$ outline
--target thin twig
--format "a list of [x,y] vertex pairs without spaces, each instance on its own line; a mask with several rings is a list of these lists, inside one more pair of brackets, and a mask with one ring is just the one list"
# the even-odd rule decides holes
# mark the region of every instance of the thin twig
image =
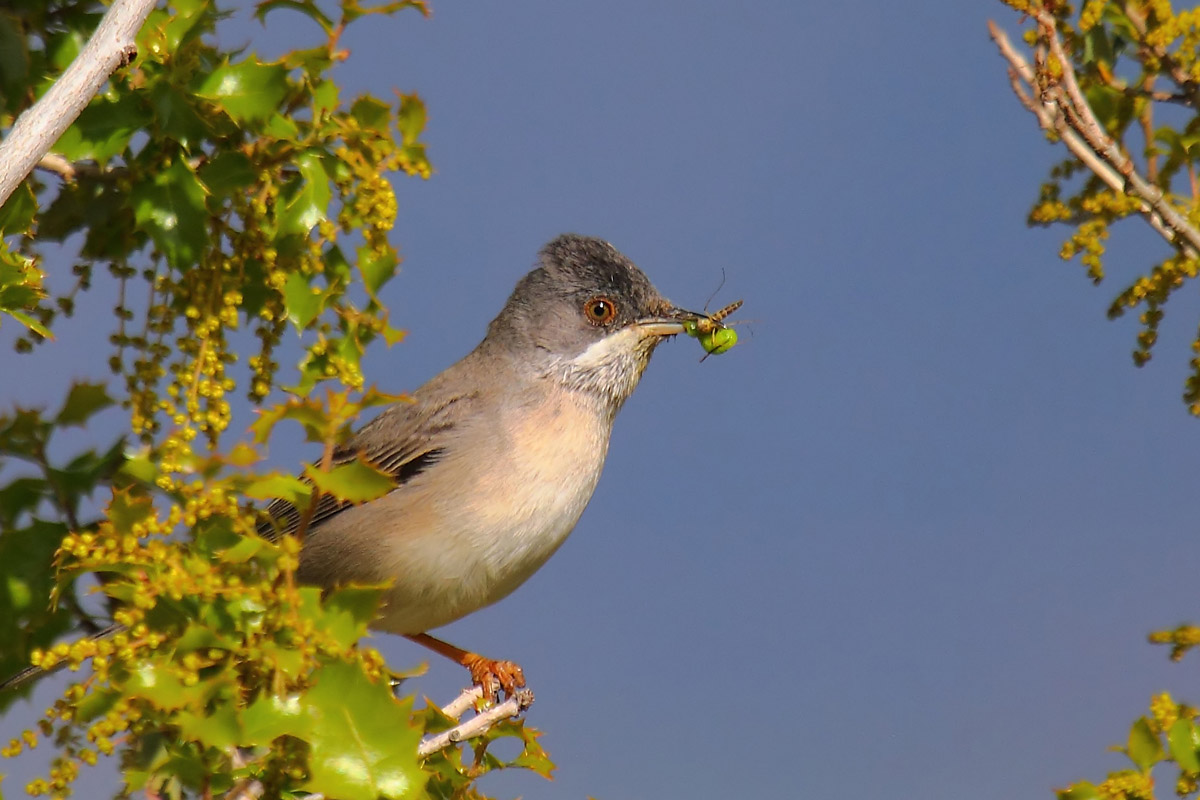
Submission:
[[37,167],[56,174],[68,182],[72,182],[75,180],[77,173],[76,165],[61,155],[54,153],[47,153],[37,162]]
[[457,698],[442,708],[441,710],[444,715],[458,721],[464,713],[474,707],[477,702],[483,697],[483,691],[481,687],[477,686],[473,686],[463,690]]
[[1036,101],[1024,90],[1025,86],[1037,94],[1037,84],[1034,69],[1028,62],[1012,45],[1005,32],[989,19],[988,24],[991,37],[1004,57],[1011,66],[1009,72],[1013,87],[1019,100],[1037,117],[1042,129],[1056,132],[1071,152],[1115,191],[1124,191],[1124,182],[1118,173],[1108,167],[1087,145],[1080,137],[1070,130],[1060,131],[1056,125],[1056,118],[1061,116],[1054,104]]
[[[1054,131],[1073,155],[1115,191],[1134,195],[1141,200],[1140,211],[1154,230],[1192,259],[1200,253],[1200,233],[1166,199],[1162,191],[1138,172],[1132,161],[1106,133],[1082,93],[1071,62],[1055,27],[1055,20],[1049,13],[1041,12],[1037,17],[1040,37],[1061,66],[1061,76],[1052,76],[1046,68],[1035,69],[1012,45],[1007,36],[994,22],[988,21],[989,31],[1001,54],[1010,65],[1010,79],[1020,102],[1036,116],[1042,129]],[[1025,90],[1025,86],[1040,99],[1040,104]]]
[[1077,123],[1072,126],[1085,140],[1091,149],[1127,179],[1125,190],[1142,199],[1153,211],[1142,211],[1152,221],[1155,214],[1167,230],[1157,229],[1168,241],[1184,250],[1188,258],[1195,258],[1200,252],[1200,231],[1195,228],[1166,200],[1162,191],[1139,173],[1130,159],[1120,149],[1116,141],[1109,137],[1095,116],[1080,87],[1071,61],[1058,34],[1054,17],[1043,10],[1037,17],[1042,36],[1061,65],[1062,73],[1061,81],[1074,108],[1067,108],[1060,100],[1059,105],[1069,118],[1077,118]]
[[[423,758],[457,743],[483,735],[494,725],[503,720],[517,716],[529,708],[534,699],[533,693],[525,688],[517,691],[504,702],[480,712],[466,721],[448,730],[423,739],[418,748],[418,755]],[[474,689],[474,697],[481,696],[478,689]]]
[[75,119],[113,72],[136,56],[135,36],[158,0],[114,0],[92,36],[76,58],[38,102],[21,114],[0,146],[0,206],[4,203]]

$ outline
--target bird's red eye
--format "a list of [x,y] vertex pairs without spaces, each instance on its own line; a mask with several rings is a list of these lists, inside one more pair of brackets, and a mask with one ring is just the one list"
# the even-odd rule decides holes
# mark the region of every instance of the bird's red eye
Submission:
[[584,313],[590,323],[597,325],[608,325],[614,320],[617,314],[616,305],[609,299],[605,297],[597,297],[589,300],[584,304]]

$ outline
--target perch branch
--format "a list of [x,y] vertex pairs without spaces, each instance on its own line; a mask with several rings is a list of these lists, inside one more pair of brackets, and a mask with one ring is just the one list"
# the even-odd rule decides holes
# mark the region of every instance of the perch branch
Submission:
[[38,102],[21,114],[0,146],[0,205],[2,205],[76,118],[112,73],[121,66],[130,62],[136,54],[135,37],[157,0],[114,0],[87,44],[71,64]]
[[[423,758],[459,742],[483,735],[494,725],[501,721],[519,715],[533,703],[533,693],[528,690],[519,690],[504,702],[483,711],[450,729],[423,739],[418,748],[418,755]],[[473,687],[443,709],[443,713],[458,719],[452,712],[465,697],[467,708],[483,695],[478,687]],[[457,711],[460,716],[466,708]]]

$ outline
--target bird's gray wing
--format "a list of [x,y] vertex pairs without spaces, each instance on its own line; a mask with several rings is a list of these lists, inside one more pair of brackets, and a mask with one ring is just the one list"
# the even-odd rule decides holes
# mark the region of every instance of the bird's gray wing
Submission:
[[[450,435],[455,426],[454,420],[470,414],[470,407],[479,400],[475,393],[455,394],[436,402],[423,401],[420,390],[412,401],[393,404],[335,451],[332,459],[334,466],[362,458],[392,476],[398,487],[411,480],[441,458],[449,445]],[[267,507],[269,518],[260,523],[258,533],[274,541],[281,535],[295,533],[304,512],[286,500],[277,499]],[[309,521],[306,535],[314,534],[322,523],[355,504],[322,493]]]

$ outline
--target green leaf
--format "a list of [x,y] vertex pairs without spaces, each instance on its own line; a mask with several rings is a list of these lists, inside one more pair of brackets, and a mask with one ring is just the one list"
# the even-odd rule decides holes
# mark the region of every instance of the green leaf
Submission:
[[242,713],[242,739],[239,744],[246,747],[268,744],[280,736],[289,735],[301,739],[309,739],[313,725],[313,718],[307,711],[300,695],[292,695],[281,697],[272,695],[262,696]]
[[508,719],[498,723],[489,735],[496,737],[513,736],[521,739],[524,745],[521,754],[511,761],[507,762],[507,766],[518,767],[528,769],[550,780],[555,766],[547,753],[537,740],[542,734],[525,726],[525,720]]
[[134,133],[150,124],[152,116],[135,93],[123,93],[115,100],[98,98],[85,108],[54,146],[53,150],[72,161],[91,160],[103,165],[126,150]]
[[1089,782],[1083,781],[1072,785],[1064,790],[1057,791],[1056,793],[1058,800],[1099,800],[1100,794],[1094,785]]
[[14,478],[6,485],[0,486],[0,530],[15,528],[19,517],[36,509],[42,500],[44,495],[50,491],[49,485],[43,478],[28,477]]
[[342,647],[350,647],[366,634],[368,624],[376,618],[380,602],[384,589],[380,587],[351,586],[341,588],[329,595],[322,603],[323,611],[321,615],[324,627]]
[[38,206],[37,202],[29,182],[24,180],[17,188],[0,209],[0,234],[6,235],[26,233],[30,231]]
[[6,309],[0,309],[31,331],[47,339],[52,339],[54,338],[50,330],[44,326],[41,322],[29,315],[21,311]]
[[1200,773],[1200,758],[1197,753],[1200,748],[1200,733],[1192,720],[1180,718],[1169,729],[1168,740],[1171,756],[1183,771],[1192,774]]
[[299,509],[310,501],[312,493],[312,485],[293,475],[276,474],[255,480],[247,486],[244,492],[250,498],[261,500],[283,499]]
[[358,265],[363,277],[364,286],[373,297],[383,285],[396,274],[399,262],[394,252],[388,251],[381,252],[364,244],[358,251]]
[[400,95],[400,104],[397,114],[397,127],[402,137],[402,143],[406,146],[412,146],[416,144],[426,124],[427,114],[424,103],[417,94]]
[[225,563],[243,563],[250,560],[265,548],[270,547],[269,543],[257,536],[242,536],[237,544],[223,550],[220,554],[220,560]]
[[389,128],[391,112],[388,104],[370,95],[365,95],[356,99],[350,109],[350,114],[360,125],[364,130],[385,131]]
[[154,484],[160,474],[156,462],[150,458],[146,450],[127,457],[121,471],[122,475],[136,482],[148,485]]
[[88,39],[80,29],[72,29],[55,33],[48,37],[46,49],[48,64],[58,71],[65,70],[77,56]]
[[315,115],[320,116],[337,109],[339,101],[338,85],[333,80],[325,80],[316,84],[312,90],[312,103]]
[[288,317],[298,330],[305,330],[322,311],[327,294],[314,287],[310,286],[305,276],[297,272],[292,272],[288,277],[284,287],[284,299]]
[[349,463],[336,466],[327,472],[311,466],[305,470],[305,475],[323,492],[327,493],[340,500],[356,503],[366,502],[385,495],[396,486],[392,475],[359,458]]
[[8,104],[9,98],[16,99],[23,95],[28,84],[30,60],[26,38],[17,19],[8,13],[0,13],[0,91],[0,110],[16,111],[18,107]]
[[280,233],[306,235],[320,222],[326,219],[328,207],[332,196],[328,175],[325,171],[320,154],[315,151],[306,151],[295,159],[300,174],[283,189],[284,206],[279,216]]
[[417,763],[416,750],[421,735],[411,724],[411,700],[397,701],[385,685],[372,683],[357,665],[334,661],[314,673],[315,686],[305,695],[305,704],[314,723],[310,736],[310,777],[305,789],[343,800],[377,800],[381,797],[397,798],[410,796],[424,784],[424,777]]
[[121,697],[121,692],[111,689],[96,689],[87,693],[75,708],[75,718],[81,722],[87,722],[105,714],[114,706]]
[[177,709],[189,706],[195,707],[204,699],[204,695],[210,688],[201,683],[190,686],[184,684],[165,664],[157,661],[143,660],[136,663],[134,671],[130,675],[123,688],[128,696],[145,698],[162,709]]
[[284,65],[276,63],[263,64],[253,56],[236,64],[227,64],[214,70],[197,90],[197,94],[216,103],[237,122],[259,121],[271,118],[291,90],[287,77],[287,69]]
[[1143,771],[1147,771],[1163,758],[1164,754],[1159,737],[1154,732],[1149,722],[1145,717],[1140,717],[1131,727],[1127,749],[1127,753],[1131,760]]
[[240,722],[235,707],[228,703],[221,703],[210,711],[200,714],[184,711],[176,715],[175,719],[183,735],[189,739],[198,741],[208,746],[227,751],[243,738]]
[[263,0],[256,5],[255,17],[264,23],[268,12],[280,9],[290,9],[300,12],[319,24],[327,34],[333,31],[334,25],[333,20],[322,11],[313,0]]
[[55,418],[56,424],[60,426],[76,425],[81,426],[93,415],[106,408],[113,405],[115,401],[107,394],[106,385],[102,383],[94,383],[80,382],[72,385],[65,402]]
[[149,234],[170,265],[181,271],[186,271],[198,262],[208,242],[204,188],[191,168],[182,159],[177,159],[167,168],[156,174],[152,183],[136,184],[130,193],[137,224]]
[[323,442],[330,423],[319,403],[314,400],[299,400],[293,399],[286,403],[273,406],[265,410],[259,410],[259,418],[250,426],[256,443],[265,444],[278,421],[287,419],[299,422],[304,429],[308,441]]
[[343,22],[348,23],[360,17],[373,14],[392,15],[401,10],[411,8],[418,10],[422,15],[428,17],[430,13],[426,0],[393,0],[389,2],[376,3],[369,6],[364,6],[357,0],[342,0]]
[[21,312],[20,321],[28,327],[38,326],[34,329],[43,335],[50,333],[43,325],[28,313],[37,307],[41,299],[45,294],[42,283],[43,276],[41,272],[31,260],[22,254],[10,251],[4,241],[0,238],[0,310],[7,312],[15,317]]
[[199,177],[213,196],[224,197],[235,194],[254,183],[256,176],[252,163],[246,155],[237,151],[227,151],[221,153],[199,170]]
[[211,134],[212,126],[198,111],[193,104],[193,97],[166,83],[160,82],[155,84],[149,95],[155,114],[154,119],[160,136],[176,141],[187,150],[196,150],[203,140]]

